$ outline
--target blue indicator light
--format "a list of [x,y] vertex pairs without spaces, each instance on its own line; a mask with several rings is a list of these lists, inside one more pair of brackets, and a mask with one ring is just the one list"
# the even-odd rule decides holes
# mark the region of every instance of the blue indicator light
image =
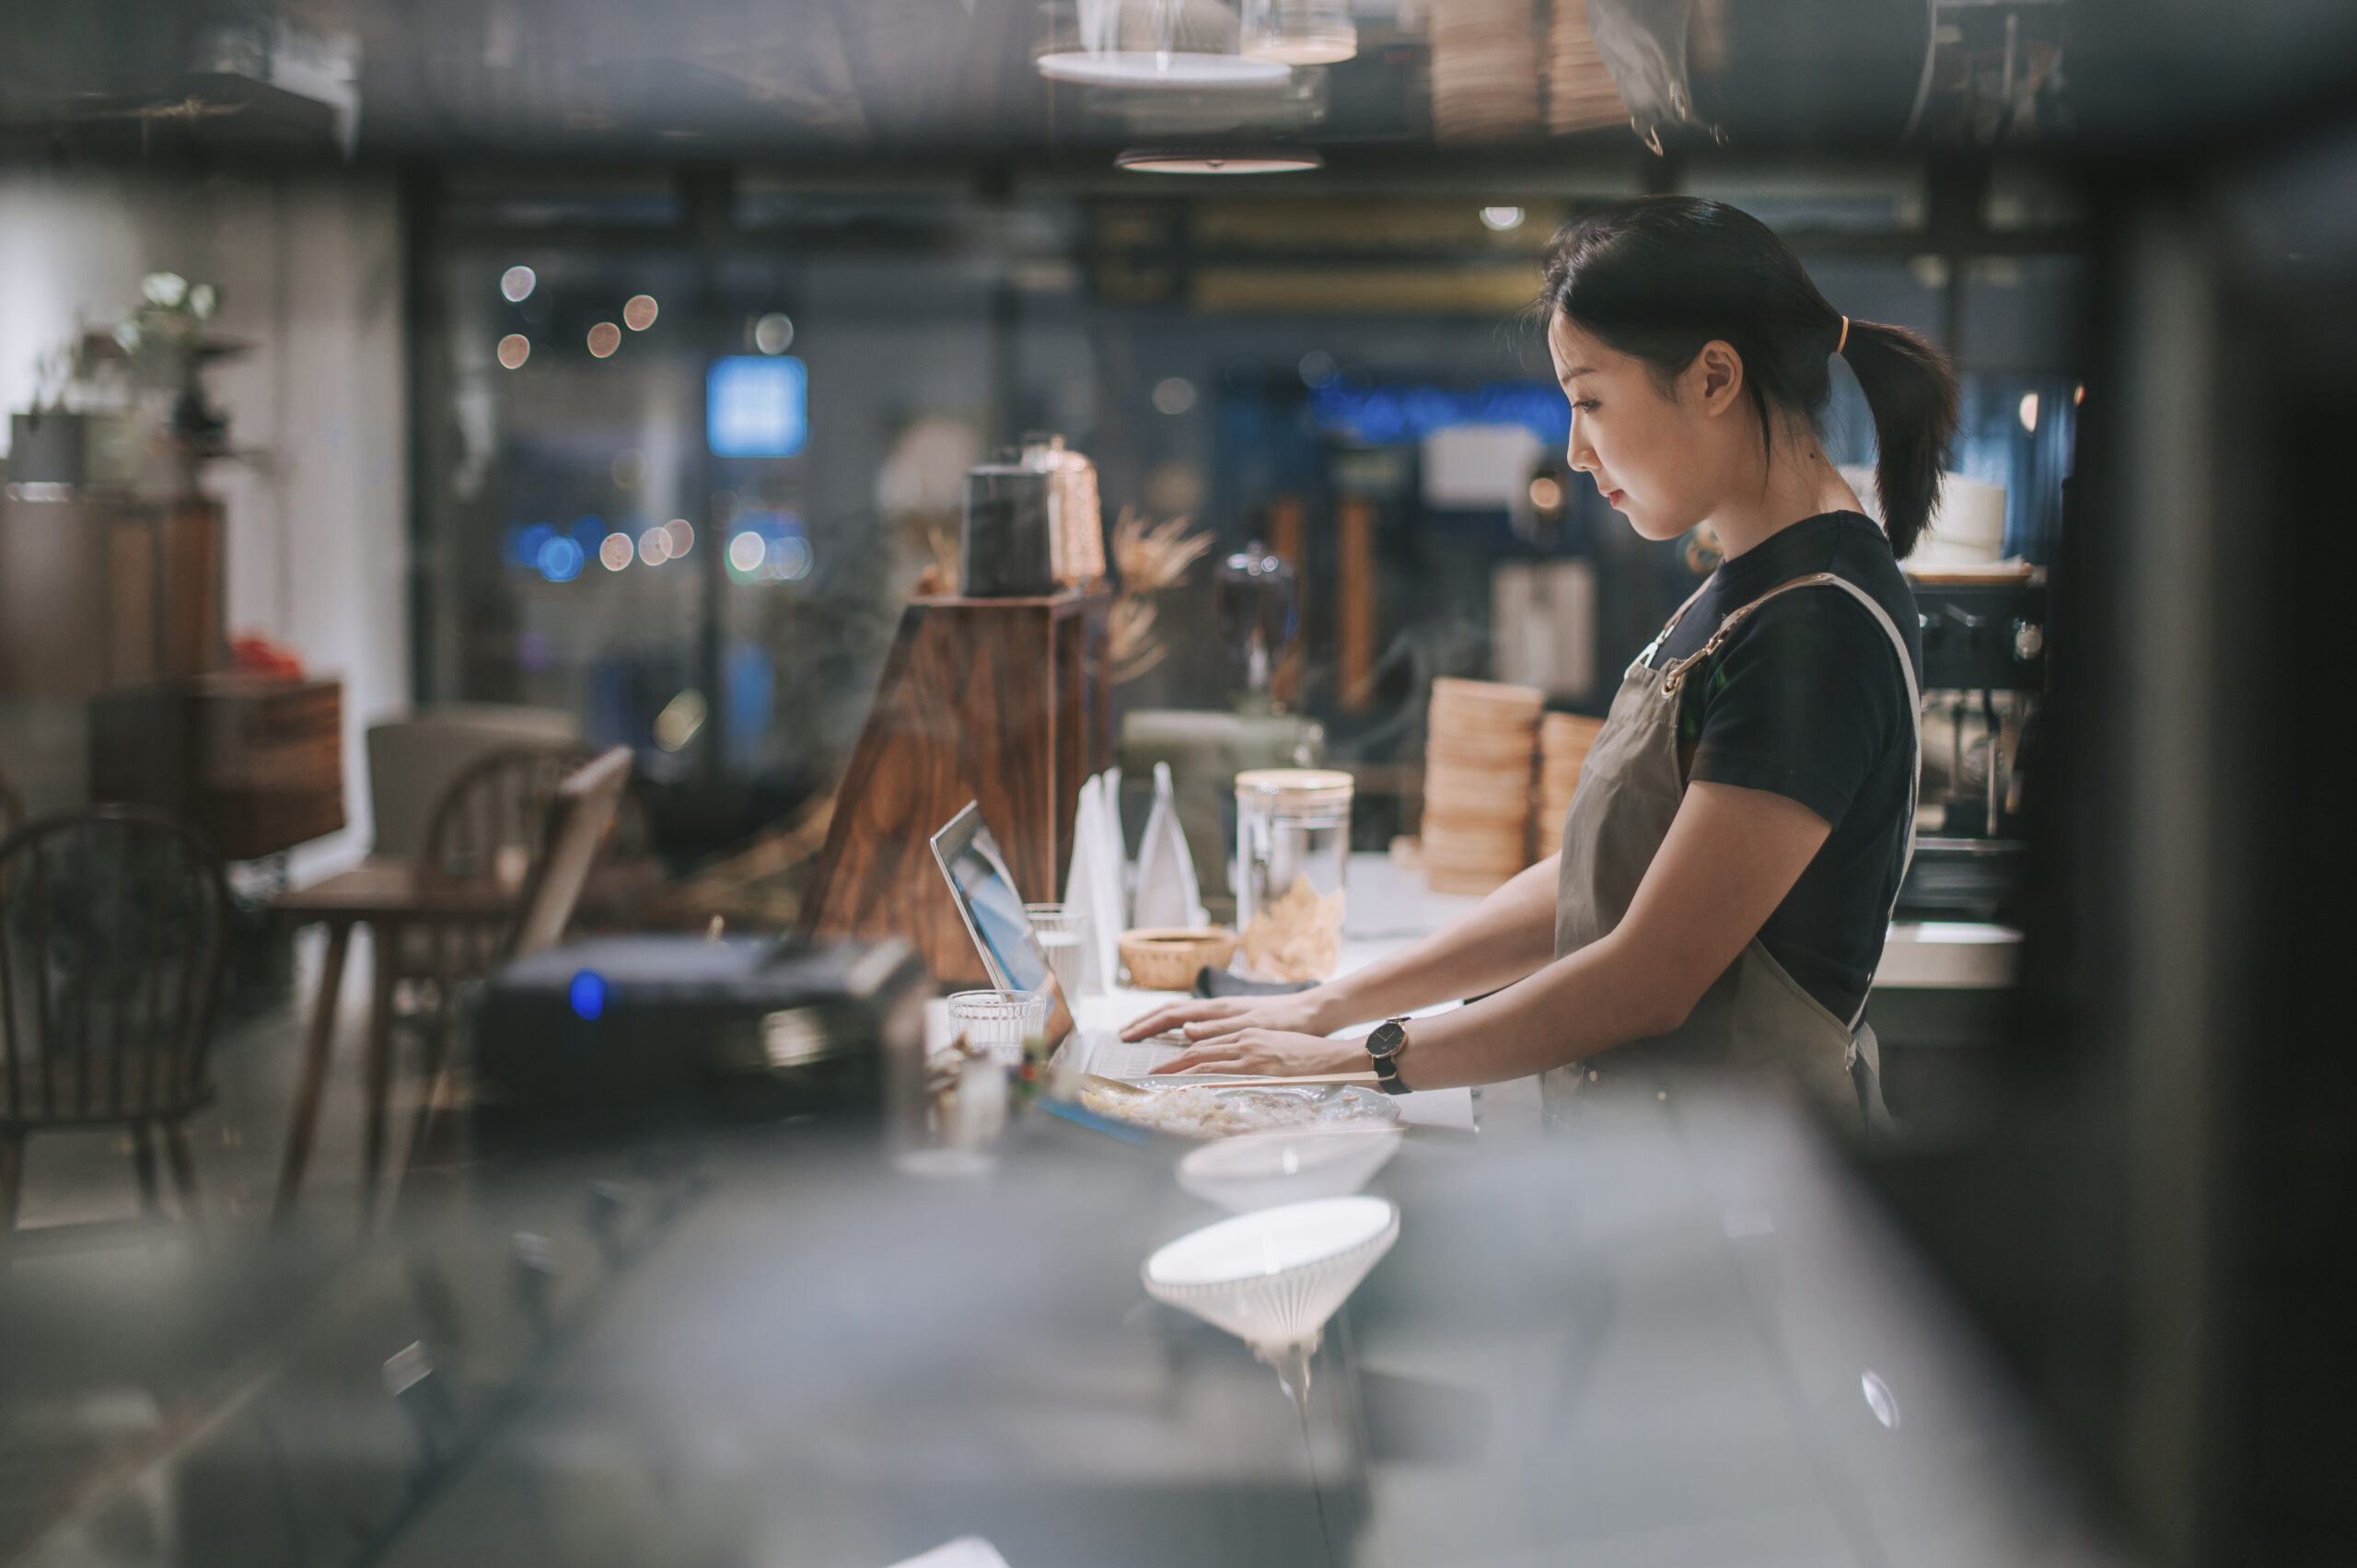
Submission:
[[568,989],[568,998],[573,1011],[585,1021],[595,1021],[601,1016],[607,1000],[608,987],[604,978],[595,970],[583,970],[575,973]]

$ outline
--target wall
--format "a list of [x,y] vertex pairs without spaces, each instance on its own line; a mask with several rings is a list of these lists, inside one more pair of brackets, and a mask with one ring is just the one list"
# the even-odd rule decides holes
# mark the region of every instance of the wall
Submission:
[[[372,837],[360,737],[367,718],[407,703],[406,471],[398,208],[390,180],[374,177],[266,172],[205,175],[0,168],[0,408],[23,410],[33,394],[35,360],[69,337],[77,320],[108,324],[129,311],[145,273],[167,268],[221,290],[218,331],[254,346],[208,377],[240,458],[212,465],[205,483],[227,506],[227,620],[292,645],[311,668],[345,680],[347,830],[298,850],[294,873],[305,881],[357,857]],[[0,760],[38,810],[71,804],[82,787],[78,712],[21,699],[0,701]]]

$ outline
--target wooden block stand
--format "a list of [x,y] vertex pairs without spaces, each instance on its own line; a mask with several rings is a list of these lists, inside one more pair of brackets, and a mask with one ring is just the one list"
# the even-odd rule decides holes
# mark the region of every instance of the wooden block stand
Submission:
[[90,703],[89,782],[94,800],[153,804],[190,819],[225,859],[242,860],[273,854],[345,826],[342,740],[342,683],[333,679],[294,680],[222,672],[160,686],[100,695]]
[[803,912],[802,929],[815,936],[902,936],[919,949],[936,981],[946,986],[986,985],[979,958],[931,854],[929,838],[969,801],[978,801],[1024,900],[1043,902],[1060,898],[1070,864],[1078,791],[1084,778],[1110,765],[1110,700],[1106,636],[1107,594],[1101,590],[1039,598],[916,600],[905,610],[871,713],[839,787],[836,809]]

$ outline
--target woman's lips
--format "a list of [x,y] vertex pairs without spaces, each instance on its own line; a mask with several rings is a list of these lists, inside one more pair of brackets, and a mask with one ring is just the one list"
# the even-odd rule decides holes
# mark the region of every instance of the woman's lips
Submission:
[[1613,489],[1605,492],[1604,496],[1609,506],[1616,510],[1620,510],[1626,494],[1623,491]]

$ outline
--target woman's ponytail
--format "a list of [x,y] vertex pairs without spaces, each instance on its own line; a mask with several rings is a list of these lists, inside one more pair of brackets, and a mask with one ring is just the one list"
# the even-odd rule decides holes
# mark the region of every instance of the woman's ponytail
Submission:
[[1922,335],[1899,327],[1851,319],[1842,350],[1871,410],[1878,447],[1876,480],[1886,530],[1896,556],[1905,559],[1931,520],[1959,412],[1958,383],[1944,354]]

